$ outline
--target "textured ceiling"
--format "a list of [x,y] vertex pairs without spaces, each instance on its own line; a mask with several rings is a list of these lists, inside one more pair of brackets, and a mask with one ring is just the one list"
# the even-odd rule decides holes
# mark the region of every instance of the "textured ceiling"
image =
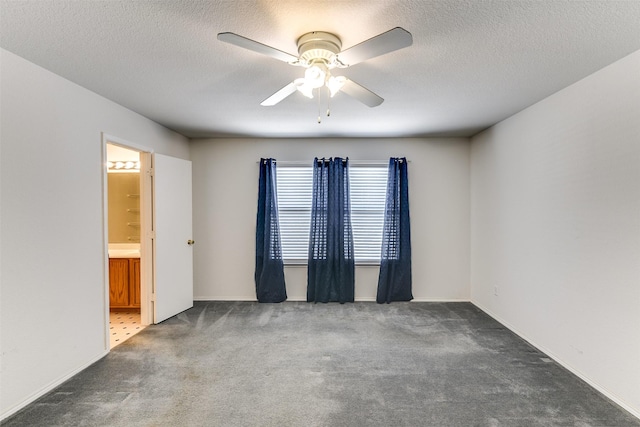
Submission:
[[[186,0],[156,1],[1,1],[0,6],[0,46],[172,129],[190,137],[236,136],[285,137],[320,137],[469,136],[513,114],[640,48],[640,1],[543,1],[313,0],[200,1]],[[273,107],[260,107],[260,102],[302,74],[302,69],[216,40],[217,32],[231,31],[296,55],[296,38],[309,31],[327,31],[339,35],[345,49],[399,25],[413,34],[413,46],[343,69],[341,73],[382,96],[386,102],[372,109],[341,93],[331,100],[331,116],[317,124],[318,103],[297,93]]]

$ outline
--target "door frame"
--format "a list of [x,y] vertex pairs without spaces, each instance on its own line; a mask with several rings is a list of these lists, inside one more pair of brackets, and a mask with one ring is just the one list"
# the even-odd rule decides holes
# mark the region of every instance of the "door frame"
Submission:
[[109,324],[109,268],[108,245],[108,188],[107,165],[107,144],[116,145],[128,149],[139,152],[141,165],[140,172],[140,248],[141,276],[140,280],[141,304],[140,311],[142,325],[149,325],[153,323],[153,316],[154,310],[152,297],[154,277],[153,258],[153,198],[152,157],[153,149],[102,132],[102,188],[103,196],[102,200],[103,206],[103,250],[104,272],[103,277],[105,349],[110,351]]

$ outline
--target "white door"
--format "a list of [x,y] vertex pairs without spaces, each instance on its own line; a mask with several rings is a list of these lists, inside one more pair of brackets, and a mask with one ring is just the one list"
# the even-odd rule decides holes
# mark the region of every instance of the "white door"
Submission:
[[193,306],[192,199],[192,169],[190,161],[157,154],[154,154],[153,168],[154,184],[154,221],[155,225],[154,276],[154,323],[159,323]]

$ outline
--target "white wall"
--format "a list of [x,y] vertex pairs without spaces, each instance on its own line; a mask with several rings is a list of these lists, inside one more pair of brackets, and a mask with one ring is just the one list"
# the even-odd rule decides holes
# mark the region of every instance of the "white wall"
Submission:
[[[262,157],[273,157],[281,161],[311,160],[315,157],[347,156],[352,160],[387,160],[391,156],[406,156],[409,160],[410,209],[412,225],[413,293],[416,300],[469,300],[469,141],[465,138],[455,139],[306,139],[296,140],[226,139],[192,140],[191,146],[194,180],[194,235],[197,243],[194,248],[194,294],[196,299],[255,300],[255,233],[258,187],[258,160]],[[378,274],[378,267],[356,267],[356,300],[375,300]],[[306,296],[306,267],[285,267],[285,274],[289,300],[304,300]]]
[[103,239],[102,148],[101,131],[165,154],[185,158],[189,156],[187,139],[147,119],[39,67],[5,50],[0,50],[0,59],[1,223],[0,227],[1,287],[1,336],[0,417],[5,417],[71,375],[105,354],[105,300]]
[[640,417],[640,50],[483,132],[472,139],[471,185],[471,300],[475,303]]

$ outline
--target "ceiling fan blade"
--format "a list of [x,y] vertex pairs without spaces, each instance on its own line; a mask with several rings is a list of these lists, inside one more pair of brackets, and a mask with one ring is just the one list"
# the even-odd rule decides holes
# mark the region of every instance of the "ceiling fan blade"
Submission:
[[297,86],[296,82],[292,82],[287,85],[263,101],[260,105],[265,106],[272,106],[277,104],[292,94],[297,91]]
[[344,84],[341,89],[341,91],[354,98],[366,105],[370,107],[375,107],[381,104],[384,100],[384,99],[362,86],[349,79],[346,79]]
[[364,61],[411,45],[413,40],[411,33],[401,27],[397,27],[369,39],[339,53],[338,58],[344,65],[353,65]]
[[292,55],[274,48],[231,32],[222,32],[217,35],[218,40],[238,46],[273,58],[289,63],[298,61],[298,57]]

